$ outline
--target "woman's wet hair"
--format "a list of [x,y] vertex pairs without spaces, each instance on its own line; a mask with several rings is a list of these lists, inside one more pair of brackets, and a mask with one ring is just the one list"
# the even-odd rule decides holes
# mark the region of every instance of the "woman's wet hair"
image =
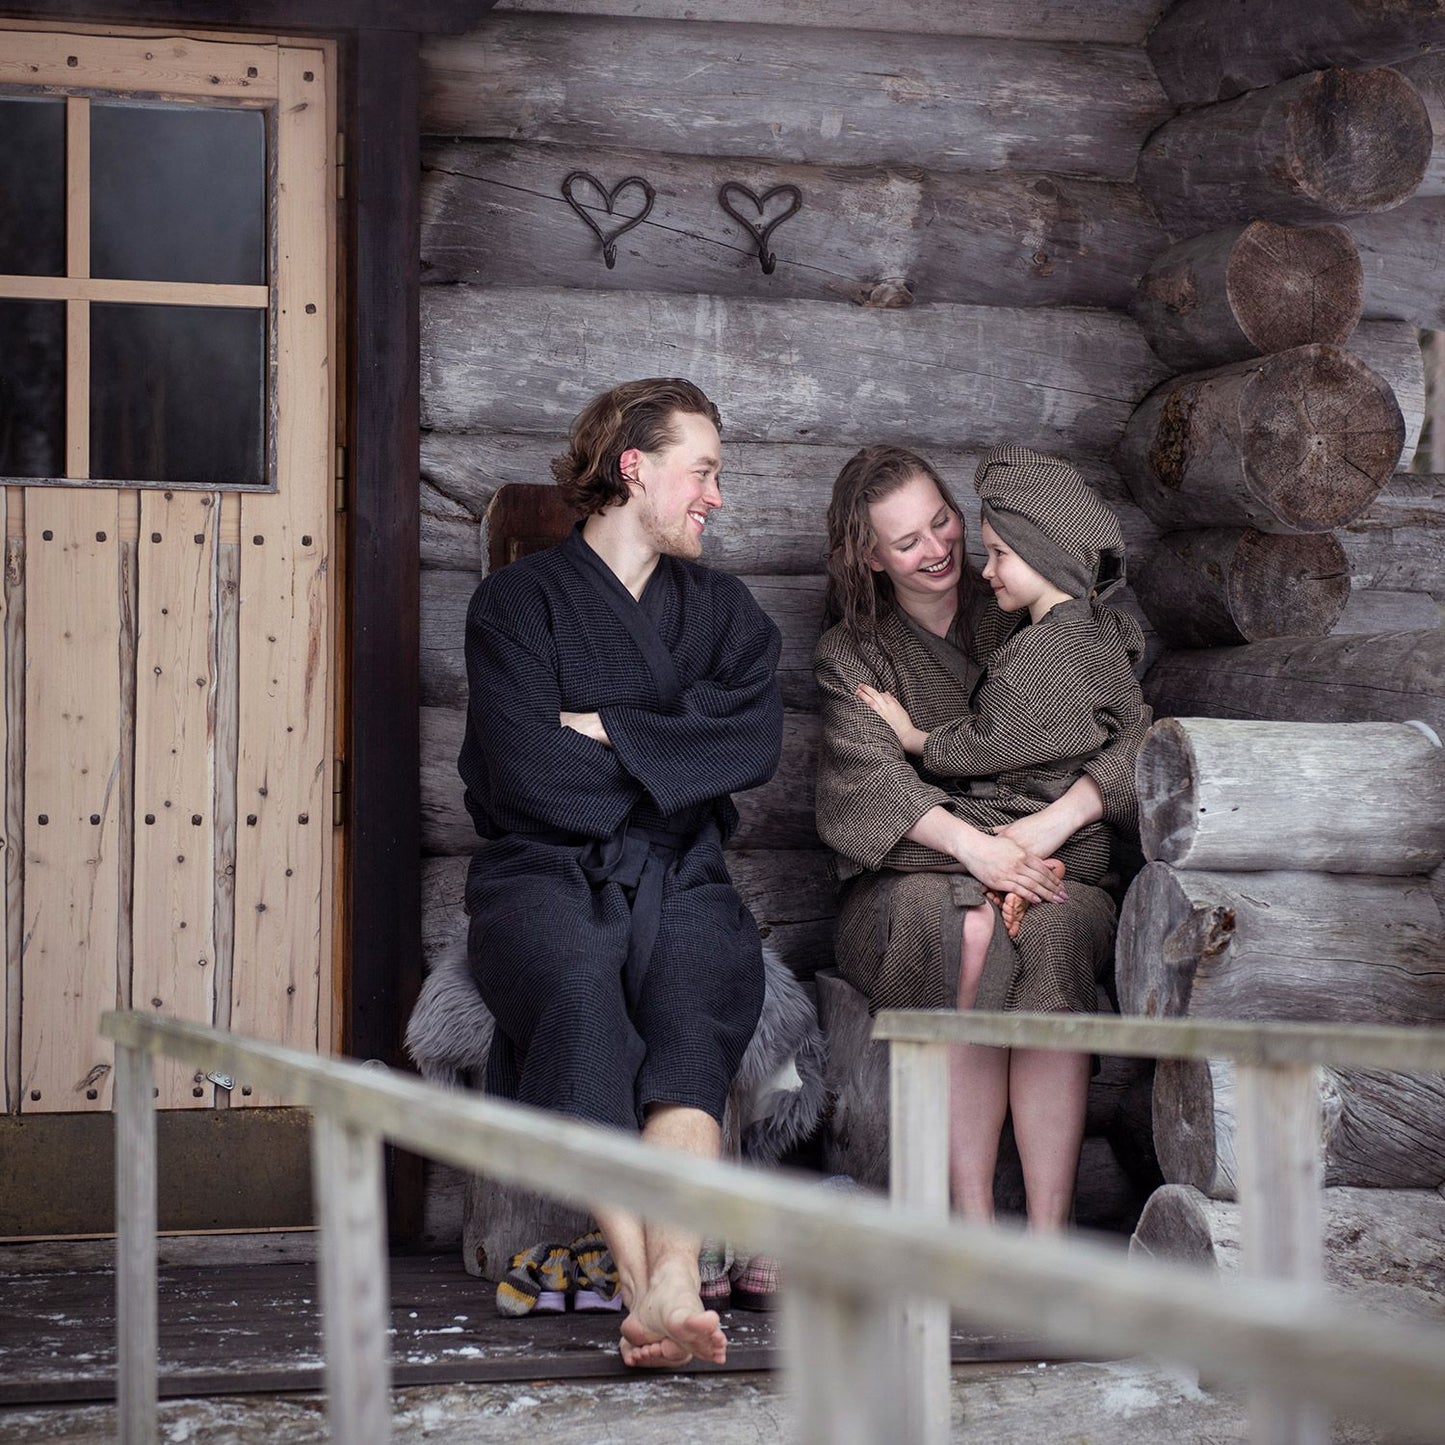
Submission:
[[[880,617],[896,605],[891,578],[872,567],[868,556],[876,543],[868,508],[904,487],[914,476],[923,475],[934,483],[948,507],[963,520],[951,491],[934,468],[919,455],[907,449],[887,444],[863,447],[846,462],[834,482],[827,517],[828,557],[823,627],[842,623],[856,648],[883,652],[878,630]],[[974,655],[970,616],[981,582],[972,564],[962,558],[959,586],[959,632],[966,652]]]
[[568,449],[551,462],[551,470],[566,502],[584,517],[629,501],[631,493],[620,469],[620,455],[634,448],[651,453],[678,442],[679,437],[672,420],[679,412],[704,416],[721,432],[719,410],[697,386],[683,378],[648,378],[621,384],[593,398],[576,417],[570,429]]

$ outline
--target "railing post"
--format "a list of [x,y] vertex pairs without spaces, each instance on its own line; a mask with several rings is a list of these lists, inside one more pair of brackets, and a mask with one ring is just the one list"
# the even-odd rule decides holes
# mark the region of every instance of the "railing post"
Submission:
[[318,1114],[313,1116],[311,1134],[315,1209],[320,1232],[320,1287],[330,1438],[345,1445],[378,1445],[391,1439],[391,1367],[388,1342],[389,1294],[384,1207],[382,1140],[378,1134],[357,1129]]
[[[1307,1286],[1322,1287],[1323,1263],[1321,1199],[1322,1174],[1318,1067],[1310,1064],[1258,1065],[1241,1063],[1237,1068],[1237,1148],[1243,1272],[1259,1278],[1286,1280]],[[1312,1402],[1256,1392],[1250,1396],[1250,1438],[1254,1445],[1326,1445],[1330,1437],[1329,1411]]]
[[[945,1223],[949,1213],[949,1046],[941,1044],[919,1044],[895,1041],[890,1045],[890,1193],[893,1201]],[[950,1316],[947,1302],[933,1298],[905,1300],[896,1314],[902,1354],[902,1373],[899,1383],[902,1416],[900,1438],[909,1445],[948,1445],[950,1421]]]
[[117,1349],[118,1434],[121,1445],[150,1445],[158,1436],[157,1378],[158,1360],[157,1204],[156,1126],[151,1058],[137,1049],[116,1047],[114,1103],[115,1117]]

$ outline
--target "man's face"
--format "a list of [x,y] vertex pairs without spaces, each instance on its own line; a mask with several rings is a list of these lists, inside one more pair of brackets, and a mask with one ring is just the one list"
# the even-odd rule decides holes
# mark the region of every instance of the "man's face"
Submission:
[[720,436],[710,419],[697,414],[673,413],[671,427],[678,440],[654,453],[637,452],[636,474],[637,482],[629,508],[635,507],[646,538],[659,554],[697,560],[702,555],[702,539],[709,514],[723,503],[720,493]]

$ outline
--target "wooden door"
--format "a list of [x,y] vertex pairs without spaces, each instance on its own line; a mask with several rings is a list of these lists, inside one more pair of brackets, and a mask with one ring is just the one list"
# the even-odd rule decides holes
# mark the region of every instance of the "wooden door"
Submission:
[[[110,1110],[113,1054],[95,1027],[104,1010],[134,1006],[312,1049],[332,1047],[337,972],[332,962],[335,572],[335,65],[329,46],[137,33],[97,34],[52,28],[0,33],[0,481],[4,481],[4,990],[0,1000],[6,1122],[29,1121],[51,1167],[96,1132],[75,1118]],[[232,1111],[278,1104],[240,1080],[220,1081],[160,1063],[157,1100],[166,1111]],[[73,1229],[42,1207],[34,1230],[0,1192],[0,1233]]]

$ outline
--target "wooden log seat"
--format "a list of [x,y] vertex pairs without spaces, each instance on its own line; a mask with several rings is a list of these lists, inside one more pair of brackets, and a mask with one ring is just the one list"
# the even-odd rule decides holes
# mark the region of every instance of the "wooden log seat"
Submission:
[[[888,1045],[871,1039],[872,1022],[865,997],[833,970],[823,970],[815,977],[820,1022],[828,1040],[827,1089],[830,1101],[823,1137],[823,1164],[828,1173],[847,1174],[865,1186],[886,1191],[889,1178],[890,1086]],[[1152,1063],[1146,1060],[1106,1058],[1090,1087],[1084,1142],[1076,1188],[1075,1219],[1082,1226],[1115,1231],[1128,1228],[1161,1176],[1154,1156],[1149,1117]],[[995,1206],[1002,1214],[1024,1212],[1023,1177],[1011,1131],[1005,1128],[995,1182]],[[1101,1009],[1110,1007],[1101,994]]]
[[1184,869],[1249,871],[1287,868],[1367,875],[1429,873],[1445,858],[1445,752],[1436,736],[1406,723],[1313,723],[1257,722],[1209,717],[1163,717],[1148,731],[1137,758],[1141,844],[1146,857]]
[[1359,255],[1349,231],[1338,225],[1307,227],[1253,221],[1182,241],[1155,258],[1139,284],[1132,309],[1156,355],[1177,371],[1193,371],[1312,343],[1345,344],[1361,317],[1365,283]]
[[1426,105],[1413,85],[1393,69],[1350,70],[1333,68],[1313,71],[1223,102],[1186,111],[1159,127],[1146,142],[1139,159],[1138,182],[1173,235],[1185,237],[1256,218],[1284,221],[1328,220],[1387,209],[1407,199],[1421,183],[1429,163],[1434,135]]
[[1351,592],[1345,549],[1333,534],[1280,535],[1244,528],[1202,528],[1164,534],[1129,576],[1136,598],[1163,642],[1178,648],[1232,645],[1274,637],[1329,634],[1341,618]]
[[1153,390],[1130,416],[1119,451],[1120,469],[1138,505],[1165,531],[1212,526],[1248,526],[1267,533],[1329,532],[1365,511],[1394,471],[1407,435],[1401,409],[1391,386],[1357,356],[1330,346],[1309,345],[1255,360],[1173,378]]
[[[1435,1190],[1387,1190],[1335,1187],[1322,1192],[1324,1270],[1327,1286],[1347,1293],[1377,1313],[1445,1319],[1445,1199]],[[1189,1185],[1164,1185],[1149,1198],[1130,1243],[1130,1252],[1149,1258],[1180,1260],[1231,1275],[1240,1269],[1241,1244],[1240,1205],[1211,1199]]]

